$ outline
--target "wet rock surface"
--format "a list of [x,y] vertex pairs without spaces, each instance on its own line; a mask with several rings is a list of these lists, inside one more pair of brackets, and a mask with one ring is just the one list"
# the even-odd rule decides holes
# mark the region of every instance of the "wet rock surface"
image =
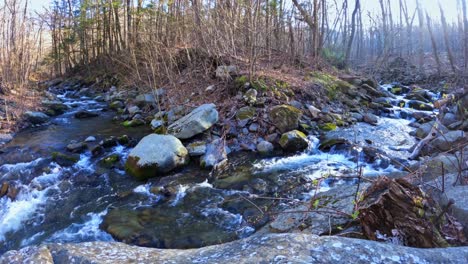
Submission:
[[33,247],[7,253],[0,258],[0,263],[17,264],[29,261],[36,263],[111,263],[168,263],[226,263],[230,262],[243,263],[334,263],[338,262],[359,263],[465,263],[468,258],[468,247],[441,249],[417,249],[388,244],[356,239],[333,237],[321,237],[305,234],[270,234],[268,235],[258,235],[245,239],[225,244],[198,249],[183,250],[155,249],[137,247],[119,243],[96,242],[76,244],[52,244],[41,247]]

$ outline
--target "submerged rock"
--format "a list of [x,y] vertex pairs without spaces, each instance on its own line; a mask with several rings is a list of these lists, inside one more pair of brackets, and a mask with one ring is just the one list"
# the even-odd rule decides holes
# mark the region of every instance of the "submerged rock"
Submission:
[[68,145],[67,145],[66,149],[70,152],[75,153],[80,153],[84,152],[87,148],[87,145],[85,143],[81,142],[77,143],[72,143]]
[[141,180],[157,176],[161,176],[188,163],[188,151],[177,138],[171,135],[160,135],[152,134],[143,138],[130,153],[126,162],[125,167],[129,174]]
[[277,129],[282,133],[284,133],[298,128],[299,124],[299,120],[302,114],[300,110],[292,106],[284,105],[274,106],[270,111],[269,116],[270,120]]
[[136,261],[140,263],[275,263],[390,263],[398,264],[415,263],[445,263],[464,264],[468,256],[468,247],[462,247],[427,249],[422,249],[399,246],[391,243],[381,243],[367,240],[328,236],[319,237],[314,235],[297,233],[288,233],[284,234],[258,234],[245,239],[223,244],[196,249],[179,250],[146,248],[132,246],[115,242],[93,242],[62,244],[49,244],[45,246],[34,246],[25,248],[21,250],[7,252],[0,259],[0,264],[39,263],[79,263],[93,263],[97,264],[112,263],[128,263]]
[[94,112],[86,111],[80,111],[74,114],[74,116],[75,118],[80,119],[90,118],[99,116],[100,115]]
[[204,104],[195,109],[190,113],[175,122],[168,127],[168,133],[171,134],[180,139],[187,139],[205,131],[210,128],[217,122],[219,118],[218,113],[214,104]]
[[285,150],[291,152],[301,151],[307,148],[308,146],[308,142],[305,134],[297,130],[293,130],[282,135],[279,142],[280,146]]

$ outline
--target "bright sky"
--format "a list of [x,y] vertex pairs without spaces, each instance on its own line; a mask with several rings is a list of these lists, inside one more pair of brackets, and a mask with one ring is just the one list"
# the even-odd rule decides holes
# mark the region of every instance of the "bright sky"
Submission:
[[[439,21],[440,17],[439,2],[440,2],[444,10],[445,16],[448,22],[449,23],[457,20],[458,12],[462,8],[458,8],[458,4],[459,0],[419,0],[422,7],[429,13],[430,17],[435,20]],[[379,0],[361,0],[361,7],[365,10],[371,11],[373,13],[378,12],[380,15],[380,7]],[[394,17],[399,17],[399,0],[390,0],[392,7],[392,12]],[[402,0],[407,3],[409,13],[412,15],[416,7],[416,0]],[[347,0],[354,8],[354,0]],[[384,0],[385,3],[388,0]]]
[[[461,0],[420,0],[421,5],[426,9],[431,17],[438,20],[440,16],[438,5],[439,1],[441,3],[448,21],[456,21],[459,8],[457,3]],[[371,11],[373,13],[378,12],[380,15],[380,9],[379,0],[361,0],[361,6],[367,17],[367,11]],[[37,11],[41,10],[43,6],[49,7],[51,0],[30,0],[30,7]],[[394,18],[399,16],[399,0],[390,0],[392,6]],[[402,0],[407,3],[408,7],[410,13],[413,12],[416,6],[416,0]],[[354,7],[354,0],[348,0],[350,8]],[[333,3],[333,0],[327,0],[327,2]],[[291,0],[286,0],[287,2],[291,2],[292,3]],[[336,2],[340,2],[339,0]]]

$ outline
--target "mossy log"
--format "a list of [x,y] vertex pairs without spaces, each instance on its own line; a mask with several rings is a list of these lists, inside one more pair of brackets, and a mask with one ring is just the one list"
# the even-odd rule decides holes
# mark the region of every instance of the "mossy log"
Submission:
[[403,245],[422,248],[443,247],[450,246],[442,236],[439,227],[442,220],[443,212],[434,200],[429,197],[422,192],[419,187],[413,185],[404,179],[390,179],[386,177],[380,177],[365,191],[361,200],[358,205],[359,211],[359,217],[365,236],[372,240],[390,240],[397,241]]

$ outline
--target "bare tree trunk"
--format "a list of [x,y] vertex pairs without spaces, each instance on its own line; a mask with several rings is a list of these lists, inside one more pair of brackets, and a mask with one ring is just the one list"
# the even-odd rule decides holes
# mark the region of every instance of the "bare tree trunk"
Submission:
[[351,33],[349,41],[347,45],[346,53],[345,58],[345,63],[348,65],[351,52],[353,41],[356,29],[356,16],[360,8],[360,1],[358,0],[356,0],[354,10],[352,14],[351,29]]
[[433,51],[437,66],[437,70],[439,75],[441,74],[441,66],[437,48],[436,41],[433,34],[430,17],[429,16],[427,12],[426,13],[426,17],[428,30],[430,35]]
[[448,57],[453,73],[456,73],[456,69],[454,60],[451,48],[448,34],[447,23],[445,17],[444,12],[439,2],[439,8],[440,10],[442,27],[443,27],[444,40],[446,47],[448,55]]
[[464,45],[464,67],[466,73],[468,70],[468,24],[467,11],[466,0],[461,0],[462,4],[463,14],[464,35],[463,39]]

